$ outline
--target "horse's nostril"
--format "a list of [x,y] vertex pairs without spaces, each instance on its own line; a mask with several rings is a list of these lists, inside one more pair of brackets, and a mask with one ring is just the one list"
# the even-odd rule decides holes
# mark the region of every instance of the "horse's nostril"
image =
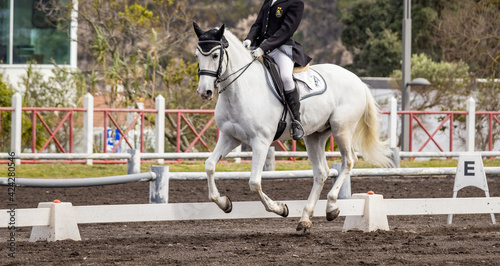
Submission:
[[210,90],[206,92],[206,95],[208,98],[212,96],[212,91]]

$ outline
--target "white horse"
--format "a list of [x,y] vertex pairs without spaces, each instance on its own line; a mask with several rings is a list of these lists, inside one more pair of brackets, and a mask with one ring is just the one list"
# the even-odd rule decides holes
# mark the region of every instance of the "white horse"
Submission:
[[[220,86],[215,112],[215,119],[220,132],[219,139],[213,152],[206,162],[205,167],[208,179],[209,199],[217,204],[224,212],[229,213],[232,209],[232,204],[228,196],[220,196],[214,180],[214,176],[216,163],[243,142],[251,146],[253,151],[251,173],[249,181],[250,190],[257,195],[267,211],[286,217],[289,209],[285,204],[271,200],[262,190],[261,179],[263,168],[268,150],[273,140],[284,107],[268,87],[262,65],[258,62],[254,61],[250,53],[236,37],[223,27],[204,31],[194,22],[194,28],[199,40],[196,56],[199,63],[199,82],[197,93],[202,99],[212,99],[218,86]],[[387,145],[379,140],[378,127],[378,108],[366,85],[354,74],[332,63],[310,66],[323,76],[328,86],[327,90],[321,95],[308,98],[301,101],[301,117],[305,135],[304,140],[313,169],[314,183],[296,231],[309,229],[312,224],[310,220],[326,179],[328,178],[329,168],[325,155],[325,144],[331,133],[339,147],[342,158],[339,175],[327,197],[326,218],[330,221],[338,217],[339,211],[336,201],[341,186],[357,160],[353,146],[355,143],[362,153],[363,158],[380,166],[389,166],[393,163],[388,157],[391,153]],[[291,139],[289,131],[290,119],[288,114],[287,129],[279,140]]]

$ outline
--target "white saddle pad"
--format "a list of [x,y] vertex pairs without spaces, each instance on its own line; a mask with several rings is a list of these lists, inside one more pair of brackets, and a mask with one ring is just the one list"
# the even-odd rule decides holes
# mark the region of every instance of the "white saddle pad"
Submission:
[[[306,71],[302,72],[293,74],[294,79],[296,82],[299,92],[300,100],[324,93],[327,89],[327,85],[323,77],[317,72],[310,68]],[[276,97],[281,101],[281,98],[275,88],[274,83],[270,74],[268,70],[262,64],[265,70],[268,84],[271,89]]]
[[294,73],[293,76],[296,82],[299,89],[300,95],[301,100],[312,96],[322,94],[326,90],[327,86],[325,81],[321,75],[313,69],[310,68],[306,71],[298,73]]

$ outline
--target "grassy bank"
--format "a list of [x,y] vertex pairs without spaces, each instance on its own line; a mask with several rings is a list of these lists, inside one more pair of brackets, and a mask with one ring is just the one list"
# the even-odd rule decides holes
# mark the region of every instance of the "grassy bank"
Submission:
[[[16,176],[22,178],[73,178],[96,177],[120,175],[126,174],[126,164],[116,165],[90,165],[92,166],[77,164],[54,163],[52,164],[23,164],[16,166]],[[423,161],[409,160],[401,161],[401,167],[407,168],[428,167],[456,167],[458,161],[454,159],[435,159]],[[204,161],[187,162],[167,164],[171,172],[204,172]],[[299,160],[294,162],[286,161],[276,162],[276,170],[307,170],[312,168],[308,160]],[[244,162],[239,164],[223,162],[217,165],[216,171],[250,171],[251,166],[251,162]],[[500,166],[500,159],[484,159],[484,166]],[[356,164],[355,168],[370,168],[374,166],[361,160]],[[7,165],[0,165],[0,176],[7,176]],[[152,164],[141,164],[141,172],[148,172]],[[329,164],[335,162],[339,162],[339,160],[330,160]]]

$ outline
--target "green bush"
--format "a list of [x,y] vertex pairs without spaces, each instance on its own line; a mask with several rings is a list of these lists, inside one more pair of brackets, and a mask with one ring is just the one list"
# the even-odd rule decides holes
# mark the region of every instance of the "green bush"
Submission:
[[[10,143],[11,121],[11,111],[2,111],[0,114],[0,152],[7,152],[10,148]],[[0,107],[8,107],[12,106],[12,96],[15,92],[3,81],[3,77],[0,73]]]

